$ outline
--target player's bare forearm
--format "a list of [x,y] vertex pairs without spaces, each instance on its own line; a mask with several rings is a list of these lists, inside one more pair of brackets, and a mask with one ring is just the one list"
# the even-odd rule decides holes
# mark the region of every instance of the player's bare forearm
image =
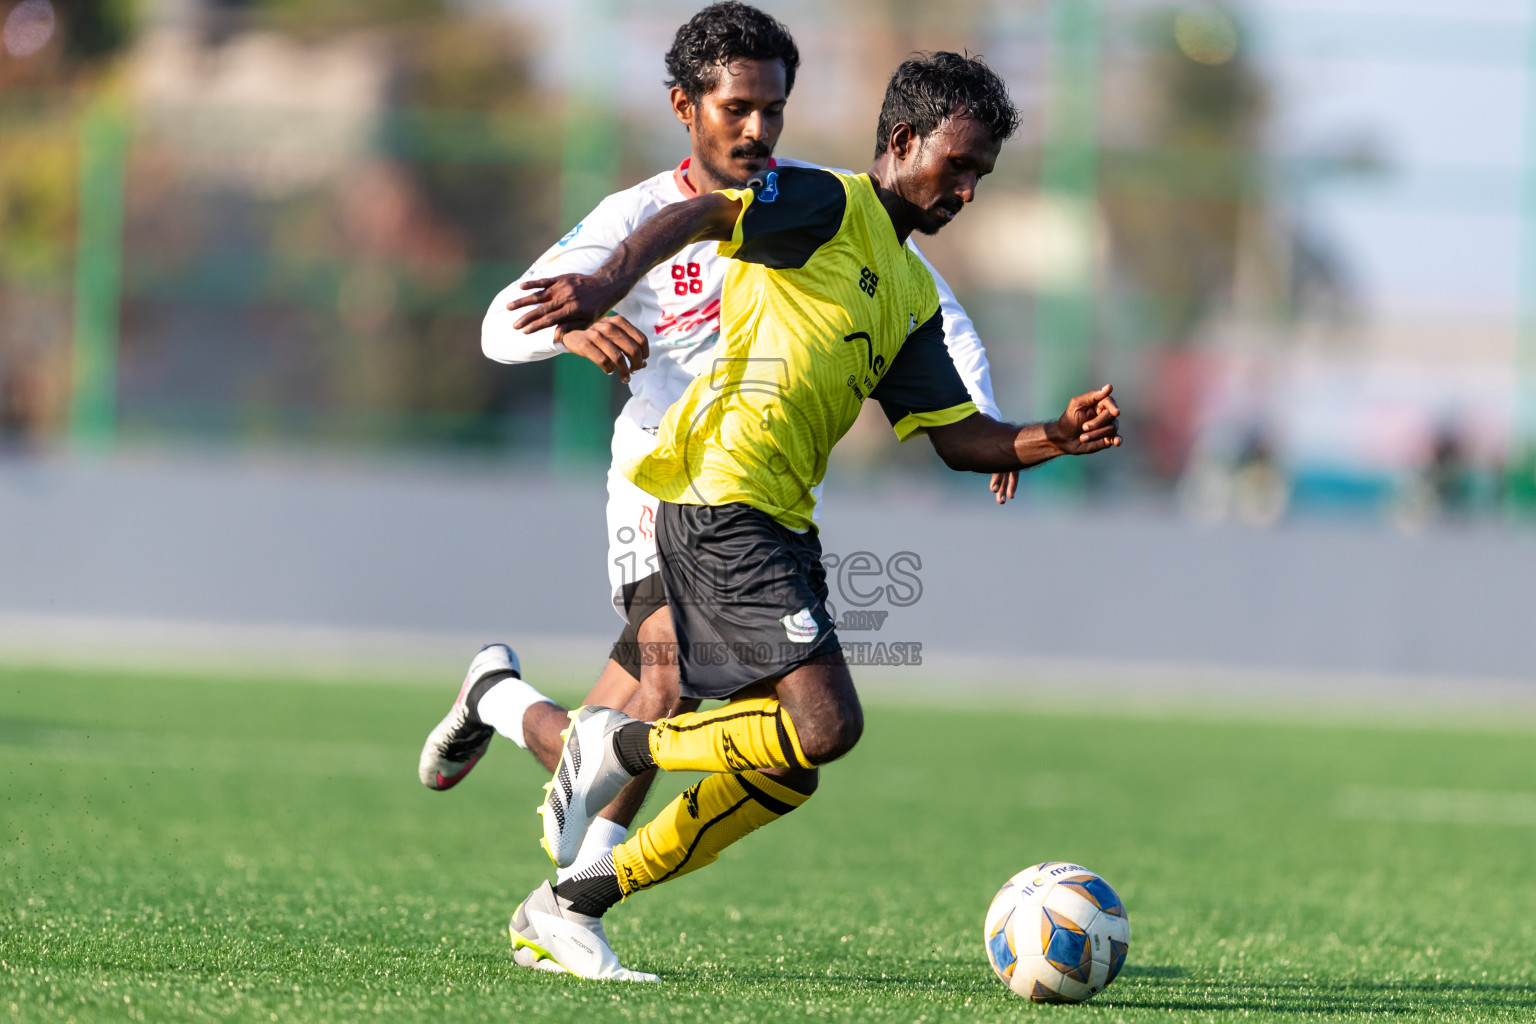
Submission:
[[930,439],[939,455],[951,469],[966,471],[1000,473],[1030,468],[1064,455],[1086,455],[1122,444],[1118,429],[1119,408],[1111,396],[1112,387],[1105,387],[1070,400],[1064,414],[1055,421],[1018,426],[999,422],[979,413],[953,424],[927,429]]
[[978,413],[956,423],[928,429],[928,435],[936,451],[948,467],[960,471],[1003,473],[1024,469],[1041,464],[1066,452],[1051,442],[1042,424],[1019,425],[1003,423]]
[[740,200],[732,200],[719,193],[711,193],[662,208],[618,246],[595,276],[606,277],[623,295],[650,270],[688,245],[702,241],[722,241],[730,239],[741,208]]
[[740,211],[740,202],[718,193],[711,193],[662,208],[619,244],[604,264],[590,275],[572,274],[523,282],[527,294],[508,303],[509,310],[531,307],[513,326],[528,334],[554,326],[572,330],[585,329],[614,306],[654,267],[689,244],[709,240],[729,240]]

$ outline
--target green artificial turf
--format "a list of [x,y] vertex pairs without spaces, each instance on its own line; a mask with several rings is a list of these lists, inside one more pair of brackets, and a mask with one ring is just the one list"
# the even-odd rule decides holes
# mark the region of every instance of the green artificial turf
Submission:
[[[1536,742],[1520,727],[1371,727],[1117,716],[1080,680],[1073,711],[1033,713],[999,695],[949,710],[872,702],[860,748],[824,773],[821,791],[805,808],[729,850],[717,865],[640,896],[610,914],[610,936],[626,963],[664,976],[657,987],[583,982],[515,968],[504,930],[511,909],[547,872],[533,811],[544,776],[528,755],[499,740],[468,782],[447,794],[426,791],[414,778],[419,744],[453,697],[453,680],[432,687],[163,677],[0,668],[0,1020],[511,1021],[1021,1020],[1536,1020]],[[1090,1005],[1036,1008],[1012,995],[992,975],[981,946],[981,918],[994,891],[1015,870],[1044,859],[1076,860],[1104,873],[1129,906],[1133,942],[1125,974]]]

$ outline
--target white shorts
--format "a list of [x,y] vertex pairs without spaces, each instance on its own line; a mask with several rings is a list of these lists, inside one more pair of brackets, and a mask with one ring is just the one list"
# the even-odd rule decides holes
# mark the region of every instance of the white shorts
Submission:
[[623,587],[658,571],[655,541],[655,520],[658,500],[637,487],[620,472],[618,467],[654,450],[658,438],[627,417],[621,416],[615,422],[611,451],[612,457],[607,480],[608,573],[614,606],[621,619],[625,617],[621,591]]

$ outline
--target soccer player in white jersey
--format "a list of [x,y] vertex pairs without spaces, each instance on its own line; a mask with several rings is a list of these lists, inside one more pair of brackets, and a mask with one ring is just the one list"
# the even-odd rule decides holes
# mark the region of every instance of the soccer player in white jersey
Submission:
[[[654,529],[656,502],[614,468],[650,450],[665,411],[710,362],[719,330],[721,288],[727,263],[712,242],[691,246],[646,276],[608,316],[585,331],[522,333],[512,326],[519,315],[506,309],[526,279],[595,271],[642,222],[665,206],[722,188],[743,186],[754,174],[776,165],[811,166],[772,157],[798,64],[798,51],[784,26],[755,8],[733,2],[712,4],[680,28],[667,58],[672,109],[690,135],[691,153],[679,166],[608,197],[495,299],[485,319],[482,342],[486,355],[500,362],[521,363],[568,354],[583,356],[629,383],[632,395],[615,423],[608,483],[608,566],[613,601],[626,626],[586,704],[618,707],[636,719],[652,720],[696,705],[680,698],[675,664],[670,660],[671,627],[655,559]],[[473,769],[497,731],[530,750],[552,772],[559,760],[567,712],[522,680],[516,655],[507,645],[492,644],[474,658],[453,708],[428,739],[420,763],[421,782],[433,789],[450,789]],[[998,419],[986,357],[975,330],[943,280],[936,274],[949,354],[978,409]],[[559,872],[562,879],[578,873],[622,842],[651,782],[649,774],[635,780],[592,825],[577,861]],[[994,475],[991,490],[999,504],[1014,496],[1017,473]]]

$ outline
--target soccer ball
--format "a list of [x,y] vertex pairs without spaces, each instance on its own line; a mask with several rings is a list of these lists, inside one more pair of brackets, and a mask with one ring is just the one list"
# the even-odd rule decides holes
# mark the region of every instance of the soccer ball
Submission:
[[989,961],[1001,980],[1019,995],[1040,1003],[1076,1003],[1088,1000],[1109,985],[1123,968],[1129,945],[1129,926],[1126,908],[1113,888],[1098,874],[1077,864],[1047,862],[1026,868],[1011,878],[995,896],[985,918],[984,943]]

